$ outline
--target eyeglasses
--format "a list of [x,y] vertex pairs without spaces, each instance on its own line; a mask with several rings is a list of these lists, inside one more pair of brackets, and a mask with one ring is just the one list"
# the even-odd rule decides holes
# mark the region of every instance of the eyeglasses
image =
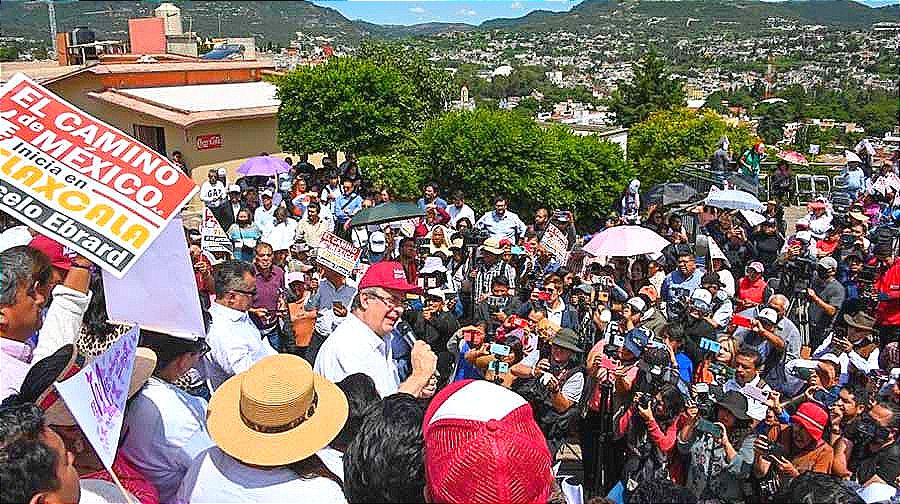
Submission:
[[368,293],[367,295],[374,297],[378,299],[390,310],[399,309],[403,310],[403,301],[401,300],[399,301],[395,298],[391,296],[383,296],[378,294],[372,293]]
[[248,296],[253,297],[257,296],[257,290],[250,291],[238,289],[231,289],[232,292],[234,292]]

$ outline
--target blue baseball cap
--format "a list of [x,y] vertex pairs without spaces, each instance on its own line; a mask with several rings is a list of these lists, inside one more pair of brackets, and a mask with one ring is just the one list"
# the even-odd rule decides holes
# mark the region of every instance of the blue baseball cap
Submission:
[[641,355],[650,338],[649,332],[643,328],[634,328],[624,335],[624,348],[637,357]]

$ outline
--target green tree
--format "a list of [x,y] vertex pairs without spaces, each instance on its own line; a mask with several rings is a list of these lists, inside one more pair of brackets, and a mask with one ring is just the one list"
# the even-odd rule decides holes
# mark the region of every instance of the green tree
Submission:
[[2,46],[0,49],[0,61],[8,62],[17,60],[19,56],[19,48],[15,46]]
[[359,161],[375,184],[388,187],[401,197],[413,198],[417,195],[422,182],[427,179],[442,181],[448,191],[459,189],[464,191],[471,205],[488,209],[497,194],[507,195],[518,211],[528,212],[545,205],[571,209],[582,222],[600,218],[632,175],[619,146],[592,136],[580,137],[573,134],[566,126],[557,125],[544,129],[529,118],[509,111],[477,109],[473,111],[448,113],[429,122],[415,140],[391,155],[365,157]]
[[286,152],[332,152],[340,150],[359,153],[382,150],[410,135],[430,109],[430,105],[421,99],[414,84],[395,68],[355,57],[338,57],[318,66],[302,68],[276,79],[278,97],[281,101],[278,113],[278,143]]
[[358,57],[371,61],[381,66],[386,66],[397,69],[401,74],[411,81],[415,89],[417,98],[426,104],[422,120],[437,116],[445,110],[448,102],[455,97],[459,88],[451,87],[452,77],[447,71],[432,64],[422,51],[394,43],[368,41],[363,43],[357,53]]
[[783,136],[783,128],[785,124],[796,119],[792,114],[790,105],[785,103],[773,103],[769,104],[762,104],[756,108],[756,114],[760,116],[757,132],[767,144],[774,144],[780,141]]
[[642,122],[635,125],[629,130],[628,147],[628,156],[636,172],[640,174],[643,183],[646,187],[673,179],[681,165],[686,162],[708,160],[716,149],[719,139],[723,136],[728,136],[734,156],[738,156],[754,141],[748,129],[729,126],[715,113],[709,110],[695,111],[685,108],[656,112]]
[[683,106],[685,102],[685,95],[681,82],[672,78],[667,69],[665,63],[653,49],[645,55],[634,69],[634,76],[631,83],[619,82],[618,89],[614,92],[611,110],[616,113],[619,123],[628,127],[645,119],[654,112]]

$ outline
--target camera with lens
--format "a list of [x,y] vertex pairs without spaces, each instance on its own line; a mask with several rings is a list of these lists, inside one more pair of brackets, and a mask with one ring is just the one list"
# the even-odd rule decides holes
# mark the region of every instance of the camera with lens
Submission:
[[655,397],[649,394],[645,393],[640,396],[637,403],[641,408],[650,408],[655,405],[656,399]]
[[813,286],[816,277],[817,263],[815,260],[805,257],[795,257],[784,264],[779,282],[779,289],[780,293],[788,296],[796,296],[801,297],[806,296],[807,289]]
[[872,442],[876,435],[879,425],[870,419],[863,416],[859,421],[853,423],[846,436],[854,443],[854,446],[864,446]]
[[651,364],[643,360],[639,360],[637,365],[639,370],[643,372],[645,376],[651,384],[652,389],[657,389],[666,382],[672,385],[678,385],[680,378],[678,370],[670,367],[666,367]]
[[673,321],[681,320],[687,312],[687,309],[690,304],[690,290],[682,288],[671,288],[670,291],[671,296],[669,301],[666,304],[666,308],[668,316],[668,320]]
[[473,228],[468,228],[461,232],[464,246],[474,247],[482,244],[491,235],[485,230]]
[[709,365],[708,370],[712,375],[715,383],[724,384],[735,377],[735,369],[718,362],[713,362]]

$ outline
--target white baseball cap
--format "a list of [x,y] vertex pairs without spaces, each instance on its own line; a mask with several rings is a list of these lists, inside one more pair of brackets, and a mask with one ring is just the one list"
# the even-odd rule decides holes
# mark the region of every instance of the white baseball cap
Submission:
[[384,233],[379,231],[375,231],[370,234],[369,239],[369,250],[373,253],[378,254],[383,253],[386,249],[386,239]]
[[439,298],[444,301],[447,299],[443,290],[439,288],[432,288],[428,290],[427,289],[426,295],[429,297],[435,297]]
[[626,303],[638,312],[643,313],[646,308],[646,303],[642,298],[638,297],[631,297]]
[[701,301],[709,305],[712,303],[712,297],[711,293],[707,290],[702,288],[697,288],[699,289],[695,289],[691,295],[691,301]]
[[778,313],[773,309],[768,307],[761,310],[756,318],[765,320],[773,324],[776,324],[778,320]]
[[241,192],[241,188],[240,186],[236,184],[233,184],[228,187],[228,192],[231,193],[235,192],[239,193]]

